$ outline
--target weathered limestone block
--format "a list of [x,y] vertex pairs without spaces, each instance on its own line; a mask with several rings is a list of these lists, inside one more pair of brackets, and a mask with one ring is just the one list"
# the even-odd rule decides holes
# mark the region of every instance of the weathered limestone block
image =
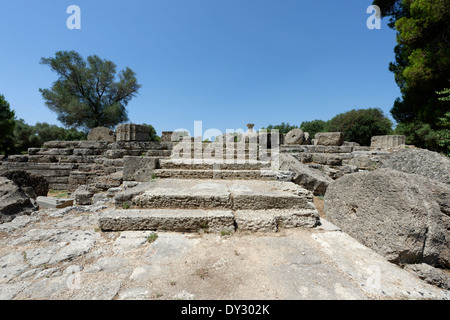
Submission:
[[107,148],[108,144],[108,142],[102,141],[80,141],[79,146],[73,149],[79,148],[82,149],[101,149],[105,150]]
[[297,227],[311,228],[315,227],[320,221],[319,215],[317,211],[312,209],[308,210],[303,210],[240,210],[235,212],[235,219],[238,231],[269,232],[276,232],[281,228],[299,228]]
[[325,194],[328,186],[333,180],[328,176],[322,172],[308,167],[304,165],[298,161],[292,156],[288,154],[280,154],[280,170],[285,170],[292,171],[295,175],[294,182],[313,192],[317,196]]
[[84,149],[78,148],[80,149],[74,149],[73,151],[73,155],[78,156],[96,155],[100,155],[103,153],[103,149]]
[[12,170],[4,173],[1,175],[17,184],[29,197],[35,199],[39,196],[46,196],[49,190],[49,183],[46,178],[40,175],[32,174],[24,170]]
[[95,172],[88,172],[72,171],[69,176],[69,180],[70,190],[74,190],[80,186],[89,184],[93,183],[95,178],[97,177],[97,173]]
[[144,142],[149,140],[150,132],[150,130],[148,126],[139,125],[133,124],[122,124],[117,126],[116,131],[116,141],[142,141]]
[[55,148],[61,148],[72,149],[80,147],[81,141],[49,141],[44,143],[44,148],[50,148],[48,149]]
[[0,224],[11,221],[17,216],[26,214],[29,215],[38,208],[31,202],[30,197],[26,195],[24,191],[14,182],[4,177],[0,177]]
[[102,158],[100,163],[101,164],[106,167],[124,167],[124,160],[122,159],[112,159]]
[[348,234],[394,263],[426,263],[431,265],[450,266],[450,221],[448,204],[450,199],[450,186],[416,174],[409,174],[390,169],[379,169],[371,172],[362,172],[346,175],[336,180],[329,186],[325,195],[325,214],[327,219]]
[[353,149],[353,151],[370,151],[370,147],[366,146],[354,146]]
[[389,168],[403,172],[419,174],[438,181],[448,184],[450,184],[450,158],[435,152],[424,149],[415,149],[403,149],[382,155],[380,167],[383,168]]
[[371,142],[371,148],[379,148],[383,149],[396,148],[403,146],[406,144],[406,137],[402,135],[387,135],[383,136],[376,136],[372,137]]
[[52,197],[39,196],[36,200],[37,204],[38,204],[39,208],[65,208],[73,205],[73,200],[69,199],[60,199]]
[[161,137],[161,141],[164,142],[172,142],[172,139],[173,131],[163,131]]
[[342,132],[326,132],[324,133],[318,133],[315,135],[315,139],[314,143],[315,145],[334,146],[342,146],[344,142],[344,137]]
[[327,146],[320,145],[312,147],[314,146],[309,147],[309,152],[314,153],[349,153],[353,151],[353,148],[350,146]]
[[350,159],[343,160],[343,163],[349,165],[355,166],[360,169],[365,170],[372,170],[376,168],[380,160],[378,156],[372,155],[366,154],[368,155],[360,154],[356,154]]
[[446,290],[450,290],[450,276],[443,270],[421,263],[423,264],[414,264],[406,266],[405,269],[417,275],[418,277],[426,282]]
[[111,188],[119,187],[122,184],[123,180],[123,173],[124,172],[120,171],[119,172],[115,172],[110,174],[98,176],[93,179],[93,184],[96,188],[100,190],[105,191]]
[[28,162],[29,159],[28,156],[24,155],[11,155],[8,157],[8,161],[13,162]]
[[191,232],[196,232],[202,229],[211,232],[235,232],[233,212],[224,210],[183,210],[169,209],[133,210],[112,210],[100,214],[99,219],[99,226],[104,231],[144,230],[159,230]]
[[360,144],[355,142],[352,142],[344,141],[344,144],[342,145],[347,146],[352,146],[350,147],[360,146]]
[[32,156],[28,156],[28,162],[31,163],[55,163],[59,161],[60,157],[52,155],[30,155]]
[[146,155],[150,157],[170,157],[171,155],[171,150],[149,150]]
[[[170,143],[183,141],[183,139],[186,135],[186,132],[168,131],[164,131],[162,132],[161,141],[163,143]],[[190,136],[189,139],[191,140]]]
[[359,171],[357,167],[352,165],[332,166],[325,165],[318,169],[322,171],[334,180],[340,178],[346,174],[354,173]]
[[313,154],[312,155],[312,162],[328,165],[341,165],[342,163],[342,157],[337,154],[325,154],[315,153]]
[[[60,177],[57,176],[53,177],[47,177],[46,179],[48,182],[50,187],[51,184],[53,186],[55,184],[68,184],[69,180],[69,178],[68,176],[64,176]],[[54,189],[53,187],[52,189]]]
[[91,163],[93,164],[80,164],[78,167],[78,171],[85,172],[98,172],[101,174],[104,168],[103,165],[95,163],[96,164]]
[[304,140],[302,144],[303,145],[310,145],[311,143],[311,139],[312,139],[309,133],[308,132],[304,132]]
[[36,153],[34,149],[30,150],[36,155],[63,155],[61,156],[68,155],[72,155],[73,153],[73,149],[61,148],[40,148]]
[[302,163],[312,163],[313,161],[313,154],[309,153],[299,153],[295,154],[292,154],[293,157]]
[[104,127],[97,127],[90,131],[87,138],[90,141],[99,141],[114,142],[116,139],[116,135],[114,131],[108,128]]
[[152,176],[153,170],[157,169],[159,165],[159,158],[155,157],[145,157],[125,156],[123,160],[124,164],[123,180],[128,181],[147,182],[152,180]]
[[301,145],[305,140],[305,136],[304,132],[300,129],[295,129],[293,130],[292,130],[286,135],[284,139],[284,143],[290,145]]
[[120,149],[116,149],[112,150],[107,150],[104,155],[106,158],[111,159],[123,158],[126,155],[128,155],[128,150]]
[[67,163],[71,164],[71,163],[75,164],[88,163],[95,163],[96,157],[94,156],[77,156],[73,155],[65,158],[61,158],[59,162],[62,163]]
[[42,148],[28,148],[28,155],[36,155],[41,149]]
[[95,188],[85,185],[81,185],[72,193],[71,197],[74,201],[75,206],[76,205],[92,205],[92,198],[97,191]]

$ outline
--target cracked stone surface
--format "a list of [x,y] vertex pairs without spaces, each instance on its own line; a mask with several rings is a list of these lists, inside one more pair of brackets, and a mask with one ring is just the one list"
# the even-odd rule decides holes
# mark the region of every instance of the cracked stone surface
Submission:
[[157,233],[144,231],[101,232],[98,227],[98,217],[103,207],[89,206],[81,209],[74,207],[60,215],[61,209],[49,209],[38,211],[31,216],[0,225],[0,300],[42,299],[87,300],[194,299],[254,299],[258,300],[279,299],[450,299],[450,292],[426,283],[416,275],[400,268],[330,224],[326,223],[319,227],[310,229],[298,228],[281,230],[277,233],[256,233],[245,231],[224,235],[209,233],[178,233],[157,231]]

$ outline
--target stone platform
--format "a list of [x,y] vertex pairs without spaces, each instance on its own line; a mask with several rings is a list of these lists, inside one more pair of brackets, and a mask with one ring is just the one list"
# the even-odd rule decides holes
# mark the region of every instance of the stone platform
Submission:
[[319,217],[313,203],[313,196],[311,192],[290,182],[274,181],[220,180],[208,180],[194,179],[190,180],[176,179],[163,179],[142,184],[138,187],[118,193],[115,198],[116,210],[107,211],[99,219],[100,228],[105,231],[148,230],[195,231],[205,228],[213,232],[221,231],[230,232],[238,229],[256,231],[276,231],[280,228],[301,227],[315,227],[319,222]]
[[154,171],[155,176],[159,178],[184,179],[216,179],[239,180],[280,180],[282,176],[285,176],[285,181],[291,181],[292,179],[288,172],[280,174],[279,170],[272,170],[270,162],[257,160],[251,161],[247,160],[239,161],[233,158],[229,163],[225,160],[203,159],[199,160],[195,159],[164,159],[159,162],[160,167]]

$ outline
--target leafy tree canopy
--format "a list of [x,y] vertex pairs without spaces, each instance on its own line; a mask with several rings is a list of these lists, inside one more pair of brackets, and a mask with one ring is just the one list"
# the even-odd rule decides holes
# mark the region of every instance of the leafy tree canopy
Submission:
[[88,57],[86,62],[76,51],[58,51],[54,57],[41,59],[41,64],[49,65],[52,70],[58,74],[58,79],[50,89],[39,89],[46,104],[50,109],[58,114],[58,120],[66,126],[83,129],[85,131],[101,126],[112,128],[118,124],[128,120],[126,107],[130,100],[137,94],[140,87],[133,71],[128,68],[119,72],[117,79],[116,74],[116,66],[113,62],[102,59],[95,55]]
[[0,152],[8,153],[8,145],[11,140],[11,136],[13,132],[15,124],[15,114],[13,110],[11,110],[9,103],[5,99],[4,95],[0,95]]
[[314,120],[312,121],[305,121],[301,123],[300,127],[304,132],[308,132],[309,133],[311,138],[315,138],[316,133],[322,132],[326,132],[327,130],[327,122],[322,120]]
[[150,130],[149,140],[152,141],[157,142],[161,141],[161,139],[157,134],[156,130],[155,129],[152,125],[149,125],[144,123],[143,125],[146,126],[148,126]]
[[86,133],[77,130],[73,128],[67,129],[45,123],[37,123],[33,126],[26,123],[23,119],[15,120],[15,125],[12,134],[8,137],[7,146],[8,154],[15,154],[26,153],[29,148],[40,148],[45,142],[58,140],[61,141],[71,141],[86,140],[87,136]]
[[368,109],[356,109],[343,113],[337,115],[330,120],[327,125],[327,131],[332,132],[342,132],[346,141],[356,142],[367,147],[371,144],[371,137],[379,135],[385,135],[392,134],[393,130],[392,129],[393,124],[391,120],[385,116],[381,109],[375,108],[370,108]]
[[10,108],[10,104],[6,101],[4,96],[0,94],[0,138],[5,137],[10,134],[11,134],[14,127],[15,121],[14,123],[15,117],[15,112]]
[[290,131],[298,128],[298,126],[292,125],[291,125],[288,123],[283,122],[279,125],[270,125],[266,128],[262,128],[267,130],[267,132],[270,132],[272,130],[278,130],[279,134],[286,134]]
[[[395,62],[390,63],[389,70],[393,72],[402,95],[394,103],[391,113],[395,120],[401,124],[400,128],[411,139],[411,143],[417,146],[434,150],[441,151],[443,150],[435,147],[444,144],[444,149],[448,149],[444,141],[437,143],[428,144],[424,141],[434,141],[430,139],[419,139],[416,132],[409,132],[408,130],[418,129],[421,133],[442,130],[442,120],[450,108],[450,100],[444,99],[439,99],[439,93],[446,88],[450,69],[450,1],[432,0],[376,0],[372,3],[379,6],[384,17],[390,17],[390,27],[397,30],[397,45],[394,50],[395,54]],[[414,140],[416,136],[419,140]]]

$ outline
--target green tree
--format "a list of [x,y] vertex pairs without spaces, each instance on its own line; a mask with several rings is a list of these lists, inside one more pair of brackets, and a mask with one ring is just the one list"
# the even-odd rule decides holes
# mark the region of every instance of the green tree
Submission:
[[37,123],[32,128],[34,134],[37,139],[37,143],[40,147],[43,144],[48,141],[57,141],[55,140],[64,141],[73,141],[86,140],[87,137],[86,133],[77,130],[73,128],[68,129],[49,124],[44,122],[45,123]]
[[[438,144],[443,153],[450,157],[450,111],[447,111],[443,117],[438,118],[437,126],[438,124],[439,129],[437,130]],[[436,93],[439,95],[447,95],[439,98],[440,101],[450,101],[450,88],[447,88],[442,91]]]
[[343,113],[337,115],[328,122],[327,127],[327,131],[332,132],[342,132],[346,141],[356,142],[362,145],[366,146],[370,145],[372,136],[392,134],[393,130],[392,129],[393,124],[391,120],[385,116],[381,109],[375,108],[370,108],[368,109],[356,109]]
[[440,100],[436,92],[445,88],[450,72],[450,1],[432,0],[374,0],[374,4],[379,6],[384,17],[390,17],[389,26],[397,31],[397,45],[395,49],[395,62],[390,64],[389,70],[393,72],[402,95],[394,103],[391,113],[395,120],[401,125],[399,130],[403,131],[412,139],[418,138],[418,140],[410,140],[415,146],[436,150],[443,150],[439,145],[446,144],[442,142],[435,144],[433,139],[419,139],[418,133],[407,130],[418,130],[422,133],[441,130],[441,119],[446,117],[446,113],[450,108],[450,100]]
[[18,119],[20,120],[15,120],[15,124],[13,132],[11,139],[9,143],[10,147],[10,154],[16,154],[25,153],[29,148],[36,147],[40,147],[38,138],[35,134],[34,128],[26,123],[23,119]]
[[118,124],[128,120],[126,107],[130,100],[137,94],[140,87],[133,71],[128,68],[119,72],[117,80],[116,73],[116,66],[113,62],[102,59],[95,55],[88,57],[86,62],[76,51],[58,51],[54,58],[41,58],[41,64],[49,65],[52,71],[58,73],[58,79],[50,89],[40,89],[43,98],[50,109],[58,114],[58,120],[68,127],[80,128],[85,131],[101,126],[112,128]]
[[8,152],[11,148],[12,134],[14,129],[15,123],[15,112],[10,108],[10,104],[6,101],[4,96],[0,94],[0,151],[7,155],[10,152]]
[[149,141],[152,141],[157,142],[161,141],[161,139],[157,134],[157,133],[155,129],[152,125],[149,125],[144,123],[143,125],[146,126],[148,126],[150,130]]
[[288,123],[282,122],[281,124],[277,125],[270,125],[266,128],[262,128],[267,130],[267,132],[269,132],[274,129],[279,131],[279,134],[286,134],[290,131],[298,128],[298,126],[292,125],[291,125]]
[[316,133],[322,132],[326,132],[327,130],[327,122],[322,120],[315,120],[311,121],[305,121],[301,123],[300,128],[302,130],[309,133],[311,138],[314,138]]
[[439,92],[436,93],[439,95],[445,95],[447,96],[441,97],[438,99],[441,101],[450,101],[450,88],[447,88]]
[[62,141],[71,141],[86,140],[87,136],[86,133],[77,130],[73,128],[67,129],[45,123],[38,123],[34,126],[29,125],[22,119],[15,120],[14,130],[9,139],[9,154],[17,154],[26,153],[29,148],[40,148],[45,142],[57,140]]
[[406,144],[411,145],[422,146],[426,146],[430,149],[435,150],[439,148],[439,137],[437,131],[432,129],[430,125],[422,122],[410,122],[408,123],[399,123],[395,129],[395,133],[401,135],[405,135],[406,139]]

